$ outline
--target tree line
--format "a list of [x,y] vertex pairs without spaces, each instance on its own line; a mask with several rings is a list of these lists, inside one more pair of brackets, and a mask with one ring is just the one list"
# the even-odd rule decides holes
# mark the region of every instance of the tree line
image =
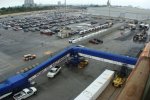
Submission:
[[9,14],[14,13],[25,12],[34,11],[45,10],[49,10],[57,8],[54,6],[47,6],[37,7],[39,6],[31,7],[26,7],[22,6],[20,7],[10,7],[6,8],[4,7],[0,9],[0,15]]

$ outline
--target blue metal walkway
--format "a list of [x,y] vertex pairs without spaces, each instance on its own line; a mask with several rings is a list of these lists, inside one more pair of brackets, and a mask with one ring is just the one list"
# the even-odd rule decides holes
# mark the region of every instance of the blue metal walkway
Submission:
[[30,78],[39,72],[47,67],[53,63],[57,61],[68,54],[75,54],[80,53],[93,56],[106,59],[115,61],[128,64],[133,65],[135,65],[137,61],[137,59],[135,58],[128,57],[114,54],[108,53],[101,51],[99,51],[87,48],[79,47],[70,47],[63,50],[63,51],[49,59],[36,67],[27,72],[16,75],[9,78],[5,81],[0,83],[0,96],[1,96],[7,93],[14,92],[18,91],[26,87],[30,86],[30,83],[28,79]]

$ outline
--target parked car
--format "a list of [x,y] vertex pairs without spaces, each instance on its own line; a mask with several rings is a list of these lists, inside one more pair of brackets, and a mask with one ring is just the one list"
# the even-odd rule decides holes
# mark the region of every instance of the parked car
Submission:
[[39,31],[41,30],[37,27],[36,26],[35,31]]
[[60,30],[58,29],[53,29],[55,30],[51,30],[56,33],[60,32]]
[[94,40],[100,43],[103,43],[103,41],[99,39],[97,39],[95,38]]
[[73,38],[69,40],[69,43],[73,43],[73,40],[76,40]]
[[14,27],[13,30],[16,31],[22,30],[22,28],[20,27]]
[[29,30],[27,29],[22,30],[25,32],[29,32]]
[[8,30],[8,27],[4,26],[6,27],[2,27],[6,30]]
[[19,92],[15,94],[14,94],[13,98],[16,100],[22,100],[27,98],[35,94],[36,94],[37,90],[35,87],[29,87],[31,88],[26,88]]
[[55,76],[56,75],[60,72],[61,68],[60,66],[56,66],[52,68],[51,68],[49,72],[47,73],[47,77],[50,78],[54,78]]
[[48,29],[46,30],[41,30],[40,33],[43,34],[51,36],[51,35],[55,34],[55,33]]
[[99,44],[99,42],[94,40],[89,40],[89,43],[95,44]]

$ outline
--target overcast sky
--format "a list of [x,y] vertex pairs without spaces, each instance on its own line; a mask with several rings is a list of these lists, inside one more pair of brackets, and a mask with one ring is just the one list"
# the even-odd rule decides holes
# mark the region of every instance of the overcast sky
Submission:
[[[121,5],[126,6],[130,5],[138,7],[147,8],[149,8],[150,10],[150,0],[110,0],[112,5]],[[106,4],[107,2],[107,0],[67,0],[67,3],[70,4]],[[22,5],[24,2],[24,0],[0,0],[0,7],[4,7],[15,6]],[[40,4],[57,4],[58,1],[61,1],[61,3],[64,3],[64,0],[34,0],[35,3]]]

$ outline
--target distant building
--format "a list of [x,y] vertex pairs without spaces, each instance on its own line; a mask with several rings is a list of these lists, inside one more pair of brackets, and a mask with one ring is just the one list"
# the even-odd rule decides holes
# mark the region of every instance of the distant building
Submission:
[[57,5],[58,4],[59,7],[61,5],[61,1],[58,1]]
[[23,7],[24,6],[27,7],[31,7],[35,6],[34,0],[25,0],[24,3]]
[[110,5],[111,7],[110,1],[108,0],[107,3],[108,8]]

